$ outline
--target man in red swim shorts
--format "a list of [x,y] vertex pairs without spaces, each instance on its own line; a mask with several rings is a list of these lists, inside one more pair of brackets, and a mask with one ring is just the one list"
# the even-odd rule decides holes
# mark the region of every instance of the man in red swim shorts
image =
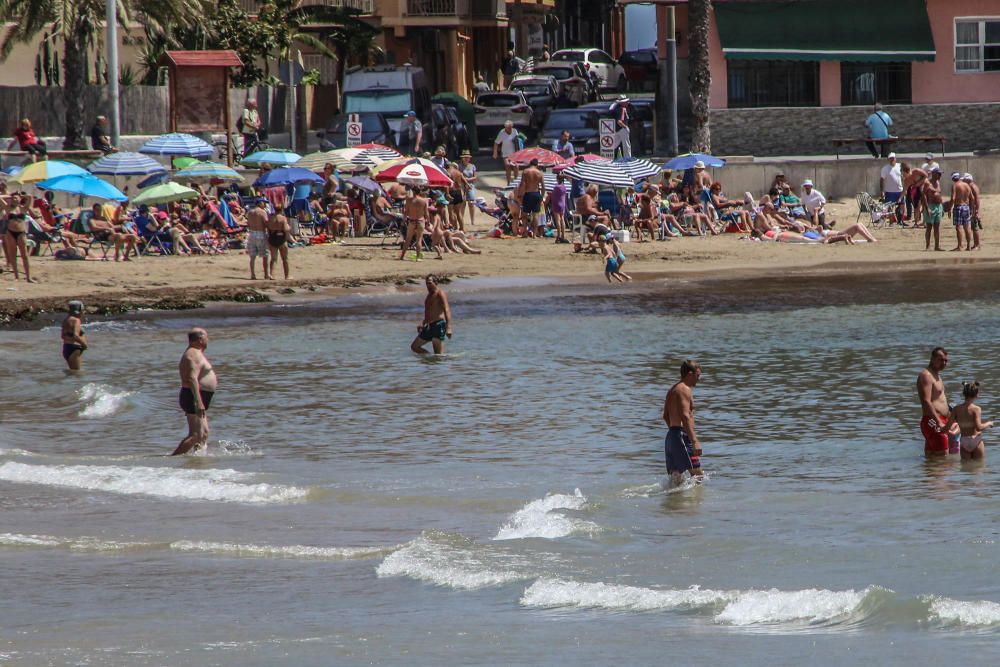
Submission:
[[938,346],[932,350],[928,366],[919,374],[917,382],[917,391],[922,410],[920,427],[925,439],[925,454],[930,456],[945,455],[949,453],[949,434],[944,428],[948,420],[950,410],[945,393],[944,385],[940,373],[948,364],[948,354],[944,348]]

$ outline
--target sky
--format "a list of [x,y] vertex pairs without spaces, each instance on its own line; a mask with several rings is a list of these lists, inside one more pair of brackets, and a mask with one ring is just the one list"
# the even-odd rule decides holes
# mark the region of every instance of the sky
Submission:
[[630,4],[626,6],[625,13],[626,51],[642,48],[650,48],[655,46],[656,38],[656,21],[655,6]]

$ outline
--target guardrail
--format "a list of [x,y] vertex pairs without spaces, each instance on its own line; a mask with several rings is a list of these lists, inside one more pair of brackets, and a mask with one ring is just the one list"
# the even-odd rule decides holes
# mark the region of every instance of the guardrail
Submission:
[[[312,6],[317,5],[331,7],[343,7],[355,9],[366,15],[374,13],[374,0],[302,0],[301,6]],[[266,3],[266,0],[240,0],[240,6],[246,13],[254,15],[258,13],[259,7]]]
[[476,19],[487,19],[506,18],[506,0],[407,0],[406,9],[407,16],[416,17],[454,17]]

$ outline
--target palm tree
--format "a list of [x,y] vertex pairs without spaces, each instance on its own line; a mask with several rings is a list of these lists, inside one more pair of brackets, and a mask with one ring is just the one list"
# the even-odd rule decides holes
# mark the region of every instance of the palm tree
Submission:
[[711,76],[709,60],[709,48],[708,43],[710,24],[711,0],[690,0],[688,4],[689,26],[689,84],[691,100],[691,111],[694,122],[692,133],[691,152],[711,153],[711,143],[709,109]]
[[[65,132],[64,149],[84,148],[84,88],[87,78],[87,51],[94,46],[103,28],[106,6],[105,0],[0,0],[0,20],[12,25],[0,43],[0,62],[8,57],[16,44],[30,42],[38,35],[47,33],[50,40],[62,40],[65,112]],[[124,26],[140,18],[145,25],[193,25],[209,13],[211,3],[207,0],[116,0],[118,22]]]

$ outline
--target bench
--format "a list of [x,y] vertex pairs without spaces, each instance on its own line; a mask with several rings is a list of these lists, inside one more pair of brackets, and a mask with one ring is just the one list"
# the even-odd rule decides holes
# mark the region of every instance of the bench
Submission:
[[841,138],[832,140],[836,150],[836,156],[839,161],[840,151],[843,146],[855,143],[865,144],[871,141],[877,144],[887,143],[891,144],[902,141],[940,142],[940,155],[944,158],[946,137],[938,136],[895,136],[883,139],[853,138]]
[[[89,149],[81,150],[51,150],[47,151],[47,157],[54,159],[62,159],[90,161],[100,158],[104,155],[102,151]],[[30,155],[25,151],[10,151],[4,150],[0,152],[0,166],[3,166],[4,158],[27,157]]]

